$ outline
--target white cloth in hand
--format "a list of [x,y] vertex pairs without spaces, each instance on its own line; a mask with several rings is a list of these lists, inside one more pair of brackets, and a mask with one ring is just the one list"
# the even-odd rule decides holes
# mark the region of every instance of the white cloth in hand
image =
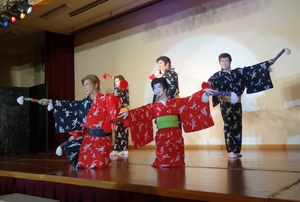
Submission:
[[269,72],[272,72],[272,68],[271,65],[268,69]]
[[209,96],[206,92],[202,94],[202,99],[200,100],[204,103],[207,103],[209,100]]
[[163,74],[160,73],[160,70],[157,70],[154,75],[155,75],[155,78],[159,78],[162,77]]
[[49,102],[47,108],[48,111],[51,111],[53,109],[53,105],[52,102]]
[[58,146],[56,150],[56,154],[57,156],[61,156],[62,154],[62,147],[60,146]]
[[231,92],[231,103],[234,104],[238,102],[239,100],[239,98],[235,92]]

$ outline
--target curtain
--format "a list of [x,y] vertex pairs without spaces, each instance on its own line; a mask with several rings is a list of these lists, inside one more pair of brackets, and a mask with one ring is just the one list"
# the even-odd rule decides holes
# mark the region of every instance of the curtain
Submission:
[[[46,32],[45,53],[45,81],[48,85],[48,98],[62,100],[74,100],[75,96],[74,87],[74,37],[70,35],[66,35],[55,33],[50,32]],[[54,150],[56,147],[69,138],[69,136],[67,133],[61,134],[55,134],[54,122],[53,113],[52,111],[48,113],[48,146],[49,150]]]

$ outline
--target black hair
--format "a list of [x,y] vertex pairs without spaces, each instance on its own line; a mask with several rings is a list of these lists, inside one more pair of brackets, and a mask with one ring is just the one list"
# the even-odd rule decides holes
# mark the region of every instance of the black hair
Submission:
[[224,58],[228,58],[231,64],[232,59],[230,54],[226,53],[221,53],[223,54],[220,54],[218,58],[219,59],[219,63],[221,59]]
[[117,77],[121,82],[121,80],[125,80],[125,78],[121,75],[116,75],[118,76],[114,76],[114,81]]
[[169,63],[169,67],[171,67],[171,61],[169,57],[165,56],[159,56],[161,57],[157,58],[156,62],[158,63],[158,61],[162,60],[163,61],[166,66],[168,62]]
[[169,86],[167,80],[165,78],[161,77],[160,78],[156,78],[152,80],[151,85],[153,91],[154,89],[154,85],[159,83],[160,84],[161,84],[164,90],[166,89],[167,91]]

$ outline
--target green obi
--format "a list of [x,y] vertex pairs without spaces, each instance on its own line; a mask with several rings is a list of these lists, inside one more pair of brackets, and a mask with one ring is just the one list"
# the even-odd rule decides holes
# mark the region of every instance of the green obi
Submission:
[[155,123],[156,121],[157,127],[158,129],[169,128],[175,127],[179,127],[178,118],[178,116],[176,115],[165,115],[167,116],[163,116],[157,117]]

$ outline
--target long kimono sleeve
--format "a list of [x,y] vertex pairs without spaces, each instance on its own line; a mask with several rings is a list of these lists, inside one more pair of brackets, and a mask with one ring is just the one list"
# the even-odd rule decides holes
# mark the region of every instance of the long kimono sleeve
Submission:
[[[109,121],[117,118],[118,113],[119,114],[121,107],[121,99],[112,94],[107,94],[105,98],[106,100],[107,117],[107,121]],[[111,129],[114,130],[116,125],[114,122],[112,125],[111,123]]]
[[246,92],[249,94],[258,92],[273,88],[273,85],[271,79],[269,70],[268,70],[271,65],[268,61],[267,61],[251,66],[242,68],[244,77],[243,81],[246,88]]
[[152,114],[151,104],[149,104],[144,106],[128,111],[128,116],[126,121],[128,121],[127,125],[129,126],[133,145],[135,150],[136,149],[142,147],[151,142],[154,140],[153,135],[153,125],[152,120],[154,117],[153,112]]
[[90,108],[92,101],[86,98],[81,100],[74,101],[56,100],[52,100],[53,104],[53,115],[55,119],[55,129],[57,133],[63,133],[82,129],[82,123],[85,123],[86,119],[86,115],[88,111]]
[[183,128],[185,132],[192,132],[202,130],[210,127],[214,125],[214,124],[210,111],[209,102],[205,103],[200,100],[202,100],[202,96],[204,92],[202,89],[194,94],[188,97],[179,99],[179,106],[180,106],[179,110],[180,120],[181,118]]
[[[209,78],[208,80],[211,84],[211,85],[214,90],[221,91],[220,79],[219,76],[220,72],[218,72],[216,73]],[[218,96],[213,96],[212,99],[213,103],[213,107],[217,106],[220,102],[220,97]]]

